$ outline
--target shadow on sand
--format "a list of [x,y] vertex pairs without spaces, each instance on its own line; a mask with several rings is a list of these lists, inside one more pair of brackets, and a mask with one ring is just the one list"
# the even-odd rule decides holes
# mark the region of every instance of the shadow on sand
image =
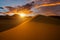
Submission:
[[18,15],[13,15],[15,16],[0,16],[0,32],[2,32],[10,29],[15,27],[21,23],[20,19]]

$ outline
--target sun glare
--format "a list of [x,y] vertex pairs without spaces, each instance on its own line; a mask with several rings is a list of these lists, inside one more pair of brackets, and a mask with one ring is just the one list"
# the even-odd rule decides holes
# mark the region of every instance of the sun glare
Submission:
[[22,13],[21,12],[20,17],[22,17],[22,18],[26,16],[26,14]]

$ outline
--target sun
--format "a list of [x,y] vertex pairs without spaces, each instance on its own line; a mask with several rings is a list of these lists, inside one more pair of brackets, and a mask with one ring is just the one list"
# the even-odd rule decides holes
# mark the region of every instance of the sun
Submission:
[[26,14],[22,13],[18,14],[21,16],[19,17],[23,17],[22,18],[26,16]]

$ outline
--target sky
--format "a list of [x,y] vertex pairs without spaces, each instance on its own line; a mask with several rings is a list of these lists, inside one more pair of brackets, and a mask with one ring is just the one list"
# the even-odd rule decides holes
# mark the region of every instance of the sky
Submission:
[[[27,0],[0,0],[0,7],[7,6],[14,6],[21,5],[25,5],[27,2]],[[0,12],[5,12],[7,10],[0,9]]]
[[[49,15],[55,15],[60,16],[60,5],[55,5],[57,6],[49,6],[41,7],[37,10],[40,12],[37,13],[48,16]],[[39,4],[51,3],[56,2],[60,2],[60,0],[38,0],[37,3],[37,4],[41,3]]]
[[[34,1],[35,1],[36,4],[42,4],[47,3],[60,2],[60,0],[0,0],[0,7],[5,6],[15,6],[20,5],[24,5],[29,2]],[[56,14],[56,15],[60,16],[60,5],[56,5],[58,6],[53,6],[45,7],[41,7],[38,9],[38,13],[46,15]],[[1,9],[0,11],[2,11]]]
[[19,5],[23,5],[27,3],[27,0],[0,0],[0,6],[10,6]]

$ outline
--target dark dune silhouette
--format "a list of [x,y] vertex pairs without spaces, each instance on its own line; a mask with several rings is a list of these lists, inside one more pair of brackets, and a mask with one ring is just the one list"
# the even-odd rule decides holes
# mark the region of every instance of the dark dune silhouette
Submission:
[[41,22],[45,23],[52,24],[60,25],[60,18],[59,20],[60,17],[58,16],[48,16],[38,15],[34,17],[31,21],[40,22],[41,24]]
[[18,15],[13,15],[15,16],[0,16],[0,32],[2,32],[12,28],[16,26],[21,23],[20,19]]
[[60,19],[60,16],[49,16],[56,19]]

